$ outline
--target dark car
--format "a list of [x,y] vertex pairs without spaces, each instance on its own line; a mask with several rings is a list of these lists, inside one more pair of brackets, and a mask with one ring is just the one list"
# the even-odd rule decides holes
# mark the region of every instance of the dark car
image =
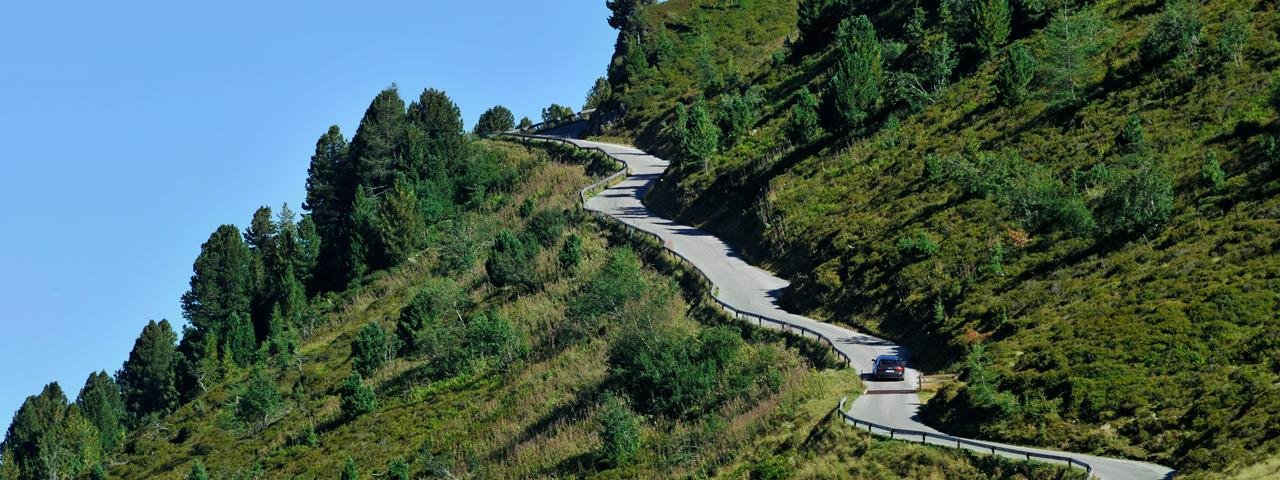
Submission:
[[904,380],[905,368],[904,362],[899,357],[892,355],[882,355],[875,358],[872,363],[871,378],[878,380]]

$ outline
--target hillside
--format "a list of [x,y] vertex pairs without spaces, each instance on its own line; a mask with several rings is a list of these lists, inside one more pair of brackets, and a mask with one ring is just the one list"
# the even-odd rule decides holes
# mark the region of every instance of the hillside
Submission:
[[[826,349],[796,337],[757,329],[718,315],[688,272],[658,256],[657,247],[592,220],[577,207],[578,188],[616,167],[607,159],[561,148],[522,146],[463,133],[458,108],[442,91],[427,90],[407,107],[394,86],[376,95],[350,141],[334,126],[319,138],[308,175],[305,215],[262,207],[246,229],[221,225],[202,246],[183,305],[188,322],[178,333],[169,321],[149,322],[118,373],[94,373],[74,400],[55,382],[26,400],[0,443],[0,480],[59,478],[119,479],[700,477],[757,478],[1078,478],[1080,471],[878,439],[845,425],[832,413],[839,399],[861,391],[856,372],[836,367]],[[514,122],[506,108],[494,107],[483,116],[479,132],[508,130]]]
[[1254,476],[1252,465],[1280,452],[1279,246],[1280,130],[1277,126],[1280,13],[1273,3],[1254,1],[1007,2],[982,0],[910,3],[810,0],[799,2],[663,2],[624,16],[609,79],[612,96],[602,106],[600,137],[631,141],[676,163],[646,200],[662,214],[728,238],[749,258],[794,281],[783,301],[810,316],[861,327],[911,346],[917,367],[959,374],[961,379],[931,399],[924,413],[936,427],[952,433],[1160,462],[1192,477]]

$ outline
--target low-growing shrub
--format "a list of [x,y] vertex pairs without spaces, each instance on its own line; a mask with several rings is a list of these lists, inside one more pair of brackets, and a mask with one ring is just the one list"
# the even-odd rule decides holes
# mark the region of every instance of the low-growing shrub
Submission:
[[351,346],[352,362],[353,370],[364,376],[371,375],[383,366],[389,358],[391,353],[390,344],[386,331],[377,322],[371,322],[361,328]]
[[527,227],[529,233],[538,243],[544,247],[548,247],[554,244],[560,237],[567,223],[566,217],[563,211],[545,209],[537,212],[530,217]]
[[353,419],[373,411],[377,405],[375,395],[372,389],[366,385],[358,372],[353,371],[340,387],[340,409],[344,418]]
[[626,404],[619,398],[615,396],[609,396],[606,400],[599,417],[599,431],[602,444],[598,456],[603,464],[613,467],[625,466],[631,463],[641,446],[640,417],[630,410]]

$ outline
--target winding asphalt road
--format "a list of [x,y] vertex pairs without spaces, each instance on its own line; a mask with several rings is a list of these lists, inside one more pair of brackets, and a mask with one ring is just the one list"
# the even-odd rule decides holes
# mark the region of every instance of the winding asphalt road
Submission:
[[[908,359],[908,351],[890,341],[788,312],[777,306],[779,295],[790,283],[746,262],[729,245],[710,233],[663,218],[642,203],[645,193],[668,166],[668,162],[631,147],[561,137],[581,147],[598,147],[630,168],[631,174],[619,183],[589,199],[585,205],[587,209],[602,212],[636,228],[656,234],[668,248],[680,254],[700,268],[718,289],[717,298],[738,309],[815,330],[834,340],[835,348],[849,357],[860,372],[868,370],[873,358],[882,354],[896,354]],[[865,382],[868,392],[857,397],[848,411],[851,416],[866,421],[897,428],[940,433],[921,422],[918,413],[920,403],[915,393],[890,393],[915,388],[920,372],[909,368],[904,382]],[[1173,470],[1163,466],[1135,461],[1021,447],[1017,448],[1073,458],[1091,465],[1096,476],[1107,480],[1172,478]],[[947,444],[931,438],[929,443]],[[991,442],[984,442],[1000,446],[1010,446]]]

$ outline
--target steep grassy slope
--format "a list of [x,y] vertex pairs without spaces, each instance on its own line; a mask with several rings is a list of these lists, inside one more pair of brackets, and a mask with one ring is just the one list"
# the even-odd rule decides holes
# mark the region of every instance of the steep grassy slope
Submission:
[[[1040,78],[1028,101],[1012,106],[1002,104],[993,83],[1002,57],[983,63],[963,46],[952,84],[929,96],[918,111],[885,108],[868,135],[828,135],[798,147],[785,140],[783,125],[801,87],[821,93],[833,64],[833,51],[797,55],[778,36],[757,49],[734,49],[746,37],[731,30],[698,35],[680,25],[733,29],[755,14],[763,25],[796,20],[794,15],[768,16],[762,6],[716,8],[671,1],[646,10],[649,25],[677,40],[676,51],[695,52],[705,35],[729,40],[720,52],[745,52],[728,64],[744,66],[743,81],[725,88],[701,80],[694,64],[657,64],[663,75],[643,77],[622,88],[625,105],[640,104],[604,133],[677,158],[672,128],[676,103],[705,97],[714,112],[753,86],[763,91],[758,116],[737,144],[724,145],[705,167],[674,170],[649,197],[650,205],[733,239],[750,257],[795,280],[786,301],[811,315],[867,328],[914,346],[921,367],[962,373],[967,384],[944,389],[925,409],[932,421],[948,431],[1158,461],[1198,476],[1235,471],[1280,450],[1280,320],[1277,316],[1280,286],[1278,177],[1264,145],[1276,129],[1276,114],[1266,105],[1271,73],[1280,63],[1279,14],[1271,2],[1225,0],[1197,4],[1199,54],[1190,75],[1167,66],[1143,66],[1139,46],[1161,16],[1162,1],[1116,1],[1087,5],[1106,25],[1080,100],[1062,105]],[[1042,169],[1101,220],[1114,213],[1102,200],[1108,194],[1084,174],[1099,164],[1116,171],[1132,161],[1118,141],[1131,115],[1141,120],[1146,156],[1172,177],[1173,201],[1170,219],[1143,236],[1072,230],[1030,223],[1001,196],[966,187],[954,170],[960,165],[988,176],[1005,174],[973,166],[993,158],[1014,158]],[[854,12],[872,17],[886,52],[903,40],[911,5],[862,3]],[[1238,62],[1209,60],[1231,23],[1243,13],[1253,33]],[[1056,46],[1044,31],[1045,19],[1015,26],[1012,38],[1043,59]],[[944,30],[933,3],[924,2],[930,37]],[[1206,171],[1211,159],[1221,164],[1224,179],[1215,185]]]
[[[456,235],[487,241],[500,229],[537,229],[521,206],[553,211],[572,209],[577,187],[588,182],[581,166],[550,162],[546,153],[493,143],[525,171],[515,192],[495,202],[492,211],[478,211],[433,233],[432,248],[346,292],[323,299],[318,326],[291,361],[273,360],[268,373],[285,397],[284,406],[261,423],[239,421],[235,413],[246,392],[248,372],[236,371],[172,414],[129,435],[124,453],[110,465],[111,478],[183,478],[197,460],[206,464],[211,478],[336,478],[351,458],[366,478],[381,478],[394,460],[405,460],[414,478],[542,478],[559,477],[636,478],[716,476],[766,478],[782,472],[804,478],[1074,478],[1062,469],[873,439],[834,420],[830,414],[839,397],[859,389],[853,372],[812,367],[801,341],[728,323],[697,302],[688,304],[677,281],[639,265],[622,237],[572,214],[566,230],[536,258],[536,287],[526,290],[493,288],[479,264],[447,279],[437,274],[441,256]],[[367,379],[377,393],[377,409],[355,418],[342,417],[338,392],[352,365],[351,345],[361,327],[373,321],[389,329],[419,290],[443,283],[461,286],[471,306],[449,313],[461,319],[477,311],[509,320],[530,353],[525,357],[477,356],[456,374],[440,375],[436,356],[396,358]],[[723,371],[713,372],[727,398],[698,400],[701,409],[673,415],[658,411],[639,417],[640,450],[630,462],[612,466],[601,455],[601,424],[614,397],[631,398],[629,408],[645,412],[644,391],[636,389],[637,380],[620,372],[626,364],[624,346],[675,334],[682,344],[734,343],[740,331],[747,340],[736,349],[703,351],[732,353]],[[640,280],[641,293],[603,314],[597,329],[585,337],[572,333],[586,298],[610,297],[611,280],[633,277]],[[555,249],[571,235],[582,238],[582,264],[572,268],[563,266]],[[444,344],[475,342],[469,335],[442,339]],[[707,332],[727,332],[732,337],[717,337]],[[642,253],[655,247],[636,244]]]

